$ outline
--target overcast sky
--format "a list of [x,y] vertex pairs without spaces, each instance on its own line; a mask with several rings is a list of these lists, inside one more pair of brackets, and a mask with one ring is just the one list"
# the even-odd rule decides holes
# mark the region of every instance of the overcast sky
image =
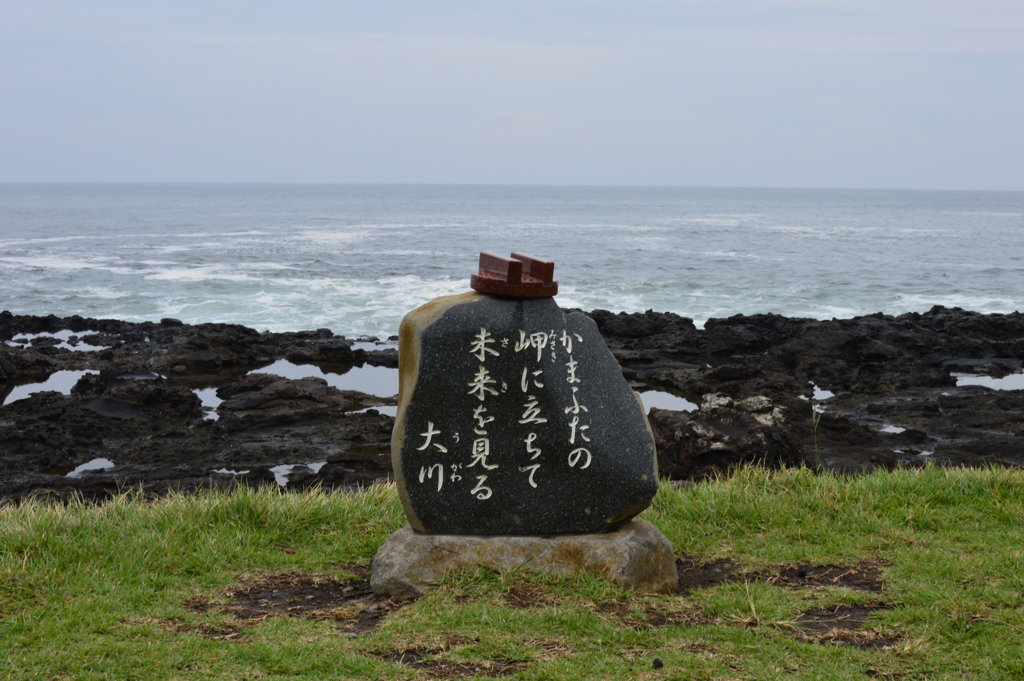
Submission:
[[973,189],[1024,190],[1024,0],[517,0],[222,1],[0,0],[0,181],[470,183]]

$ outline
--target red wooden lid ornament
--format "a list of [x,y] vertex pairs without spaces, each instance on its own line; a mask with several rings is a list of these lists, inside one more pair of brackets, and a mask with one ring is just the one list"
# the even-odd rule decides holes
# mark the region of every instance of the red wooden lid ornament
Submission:
[[471,276],[470,285],[472,289],[484,293],[506,297],[535,298],[551,297],[557,294],[558,282],[553,277],[554,265],[553,261],[544,260],[513,251],[509,259],[485,251],[480,253],[479,271]]

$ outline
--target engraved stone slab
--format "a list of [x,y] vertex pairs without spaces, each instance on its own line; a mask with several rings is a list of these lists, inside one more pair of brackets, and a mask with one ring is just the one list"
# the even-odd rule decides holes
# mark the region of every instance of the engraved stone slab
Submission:
[[583,572],[599,575],[632,589],[644,592],[673,592],[677,588],[678,580],[672,548],[667,539],[653,524],[641,519],[633,519],[617,530],[605,533],[551,537],[485,537],[454,535],[426,535],[413,532],[408,525],[391,535],[375,556],[371,569],[371,586],[376,594],[398,601],[422,597],[430,585],[448,571],[471,569],[482,566],[501,571],[519,568],[550,573],[575,574]]
[[412,529],[420,533],[474,535],[553,535],[603,531],[625,522],[647,507],[658,489],[654,439],[639,399],[627,384],[592,320],[581,314],[565,314],[551,298],[514,299],[469,293],[435,300],[409,313],[401,323],[399,344],[400,378],[399,406],[392,441],[393,468],[399,493]]

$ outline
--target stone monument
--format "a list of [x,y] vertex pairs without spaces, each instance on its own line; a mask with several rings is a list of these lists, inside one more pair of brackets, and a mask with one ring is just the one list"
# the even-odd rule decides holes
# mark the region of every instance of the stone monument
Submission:
[[592,320],[582,314],[565,314],[555,303],[554,263],[514,252],[509,259],[484,252],[468,293],[435,299],[405,315],[399,334],[399,404],[392,439],[393,471],[409,525],[388,538],[373,561],[371,584],[376,592],[396,599],[415,598],[446,570],[482,565],[505,570],[525,563],[532,570],[596,572],[640,590],[674,590],[676,578],[672,548],[652,524],[633,518],[650,504],[658,485],[654,439],[638,396],[630,388]]

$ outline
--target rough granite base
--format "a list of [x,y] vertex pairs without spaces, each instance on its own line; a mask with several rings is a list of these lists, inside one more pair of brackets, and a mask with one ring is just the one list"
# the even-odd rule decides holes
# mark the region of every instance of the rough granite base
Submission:
[[416,599],[424,595],[430,584],[450,570],[474,569],[481,566],[500,571],[518,568],[543,572],[569,574],[588,573],[598,575],[640,592],[673,592],[677,587],[678,581],[673,551],[670,542],[654,525],[643,519],[634,519],[613,532],[546,537],[530,536],[488,536],[432,535],[415,533],[408,525],[392,534],[377,552],[371,567],[371,587],[376,594],[397,601]]

